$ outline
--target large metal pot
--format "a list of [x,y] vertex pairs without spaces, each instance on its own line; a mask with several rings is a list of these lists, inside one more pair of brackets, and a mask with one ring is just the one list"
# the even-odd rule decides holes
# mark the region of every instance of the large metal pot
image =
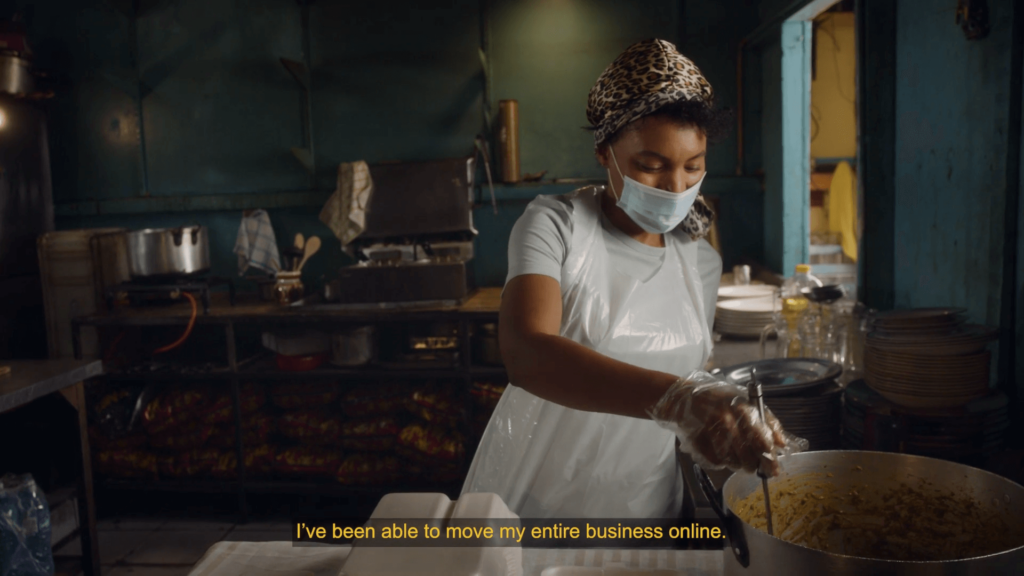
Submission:
[[475,342],[474,356],[478,363],[487,365],[500,366],[503,362],[500,351],[498,336],[497,324],[493,323],[485,323],[480,325],[478,331]]
[[[725,527],[730,546],[724,552],[724,574],[728,575],[825,574],[829,576],[860,575],[967,575],[1024,574],[1024,545],[995,554],[962,560],[919,562],[873,559],[841,555],[797,545],[771,536],[741,520],[730,507],[752,493],[761,491],[761,480],[755,475],[739,473],[732,475],[718,492],[698,465],[693,466],[701,487]],[[938,487],[969,495],[981,505],[992,505],[993,513],[1000,513],[1010,525],[1020,526],[1024,521],[1024,488],[1002,477],[977,469],[943,460],[892,453],[849,451],[823,451],[795,454],[784,458],[782,474],[777,479],[808,473],[833,473],[829,481],[836,484],[839,491],[856,489],[857,483],[887,486],[912,478],[926,479]]]
[[374,358],[375,347],[374,326],[369,325],[332,334],[330,363],[344,367],[359,366],[367,364]]
[[32,92],[34,88],[34,79],[31,72],[29,61],[14,55],[8,54],[0,54],[0,92],[4,92],[15,95],[28,94]]
[[187,226],[178,228],[160,229],[146,229],[128,232],[126,236],[128,247],[130,273],[133,277],[141,278],[185,276],[197,274],[207,271],[210,267],[209,245],[207,228],[203,226]]

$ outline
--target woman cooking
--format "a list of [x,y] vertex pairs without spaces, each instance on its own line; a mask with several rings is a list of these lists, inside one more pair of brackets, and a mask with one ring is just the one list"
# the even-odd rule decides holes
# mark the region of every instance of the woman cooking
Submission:
[[763,465],[771,475],[777,473],[776,452],[801,448],[802,441],[788,436],[769,412],[762,422],[741,388],[701,372],[712,350],[711,327],[721,268],[721,258],[705,240],[713,214],[701,196],[708,138],[721,133],[723,114],[712,107],[712,88],[696,66],[665,40],[648,40],[629,47],[602,74],[588,96],[587,117],[594,130],[597,159],[608,172],[608,186],[586,187],[561,197],[537,197],[515,225],[509,242],[509,269],[499,316],[501,350],[511,381],[489,421],[462,492],[496,492],[520,518],[641,518],[678,517],[684,486],[676,464],[675,443],[704,466],[752,471]]

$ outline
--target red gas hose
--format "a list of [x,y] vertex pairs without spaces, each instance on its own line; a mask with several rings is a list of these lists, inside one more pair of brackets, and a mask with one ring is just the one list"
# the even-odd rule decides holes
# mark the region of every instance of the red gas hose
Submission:
[[187,339],[191,332],[197,317],[197,303],[195,298],[187,292],[182,292],[180,293],[190,301],[191,309],[191,314],[189,322],[184,332],[180,338],[174,342],[166,346],[154,350],[153,354],[158,354],[166,352],[178,347]]
[[104,356],[103,361],[105,363],[111,363],[114,357],[116,351],[116,347],[126,334],[128,330],[123,330],[117,335],[109,346]]

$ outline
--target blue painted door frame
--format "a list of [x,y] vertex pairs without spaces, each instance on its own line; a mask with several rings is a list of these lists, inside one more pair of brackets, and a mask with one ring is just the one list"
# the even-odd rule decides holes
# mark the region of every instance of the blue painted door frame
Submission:
[[782,273],[786,276],[790,275],[798,263],[809,263],[810,223],[810,130],[812,29],[812,22],[808,20],[790,20],[782,23],[781,30],[782,64],[781,68],[782,80],[782,190]]

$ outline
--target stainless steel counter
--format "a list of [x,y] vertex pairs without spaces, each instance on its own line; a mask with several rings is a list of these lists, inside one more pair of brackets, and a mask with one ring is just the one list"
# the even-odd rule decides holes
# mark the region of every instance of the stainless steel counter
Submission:
[[714,344],[711,361],[712,368],[722,368],[731,366],[760,359],[760,345],[759,341],[755,339],[745,340],[724,338]]
[[[91,458],[88,438],[84,380],[102,374],[103,369],[101,361],[66,360],[24,360],[2,361],[0,365],[10,367],[10,373],[0,377],[0,413],[8,412],[48,395],[58,392],[74,409],[74,416],[77,421],[77,435],[67,440],[79,446],[76,465],[78,472],[77,490],[79,526],[78,535],[81,542],[81,569],[86,576],[100,576],[101,570],[91,467]],[[58,411],[54,418],[66,417],[62,412]],[[18,438],[19,443],[33,440]]]
[[48,394],[71,387],[87,379],[101,374],[103,370],[101,361],[66,360],[23,360],[1,361],[2,365],[9,366],[11,370],[8,376],[0,377],[0,412],[11,410]]

